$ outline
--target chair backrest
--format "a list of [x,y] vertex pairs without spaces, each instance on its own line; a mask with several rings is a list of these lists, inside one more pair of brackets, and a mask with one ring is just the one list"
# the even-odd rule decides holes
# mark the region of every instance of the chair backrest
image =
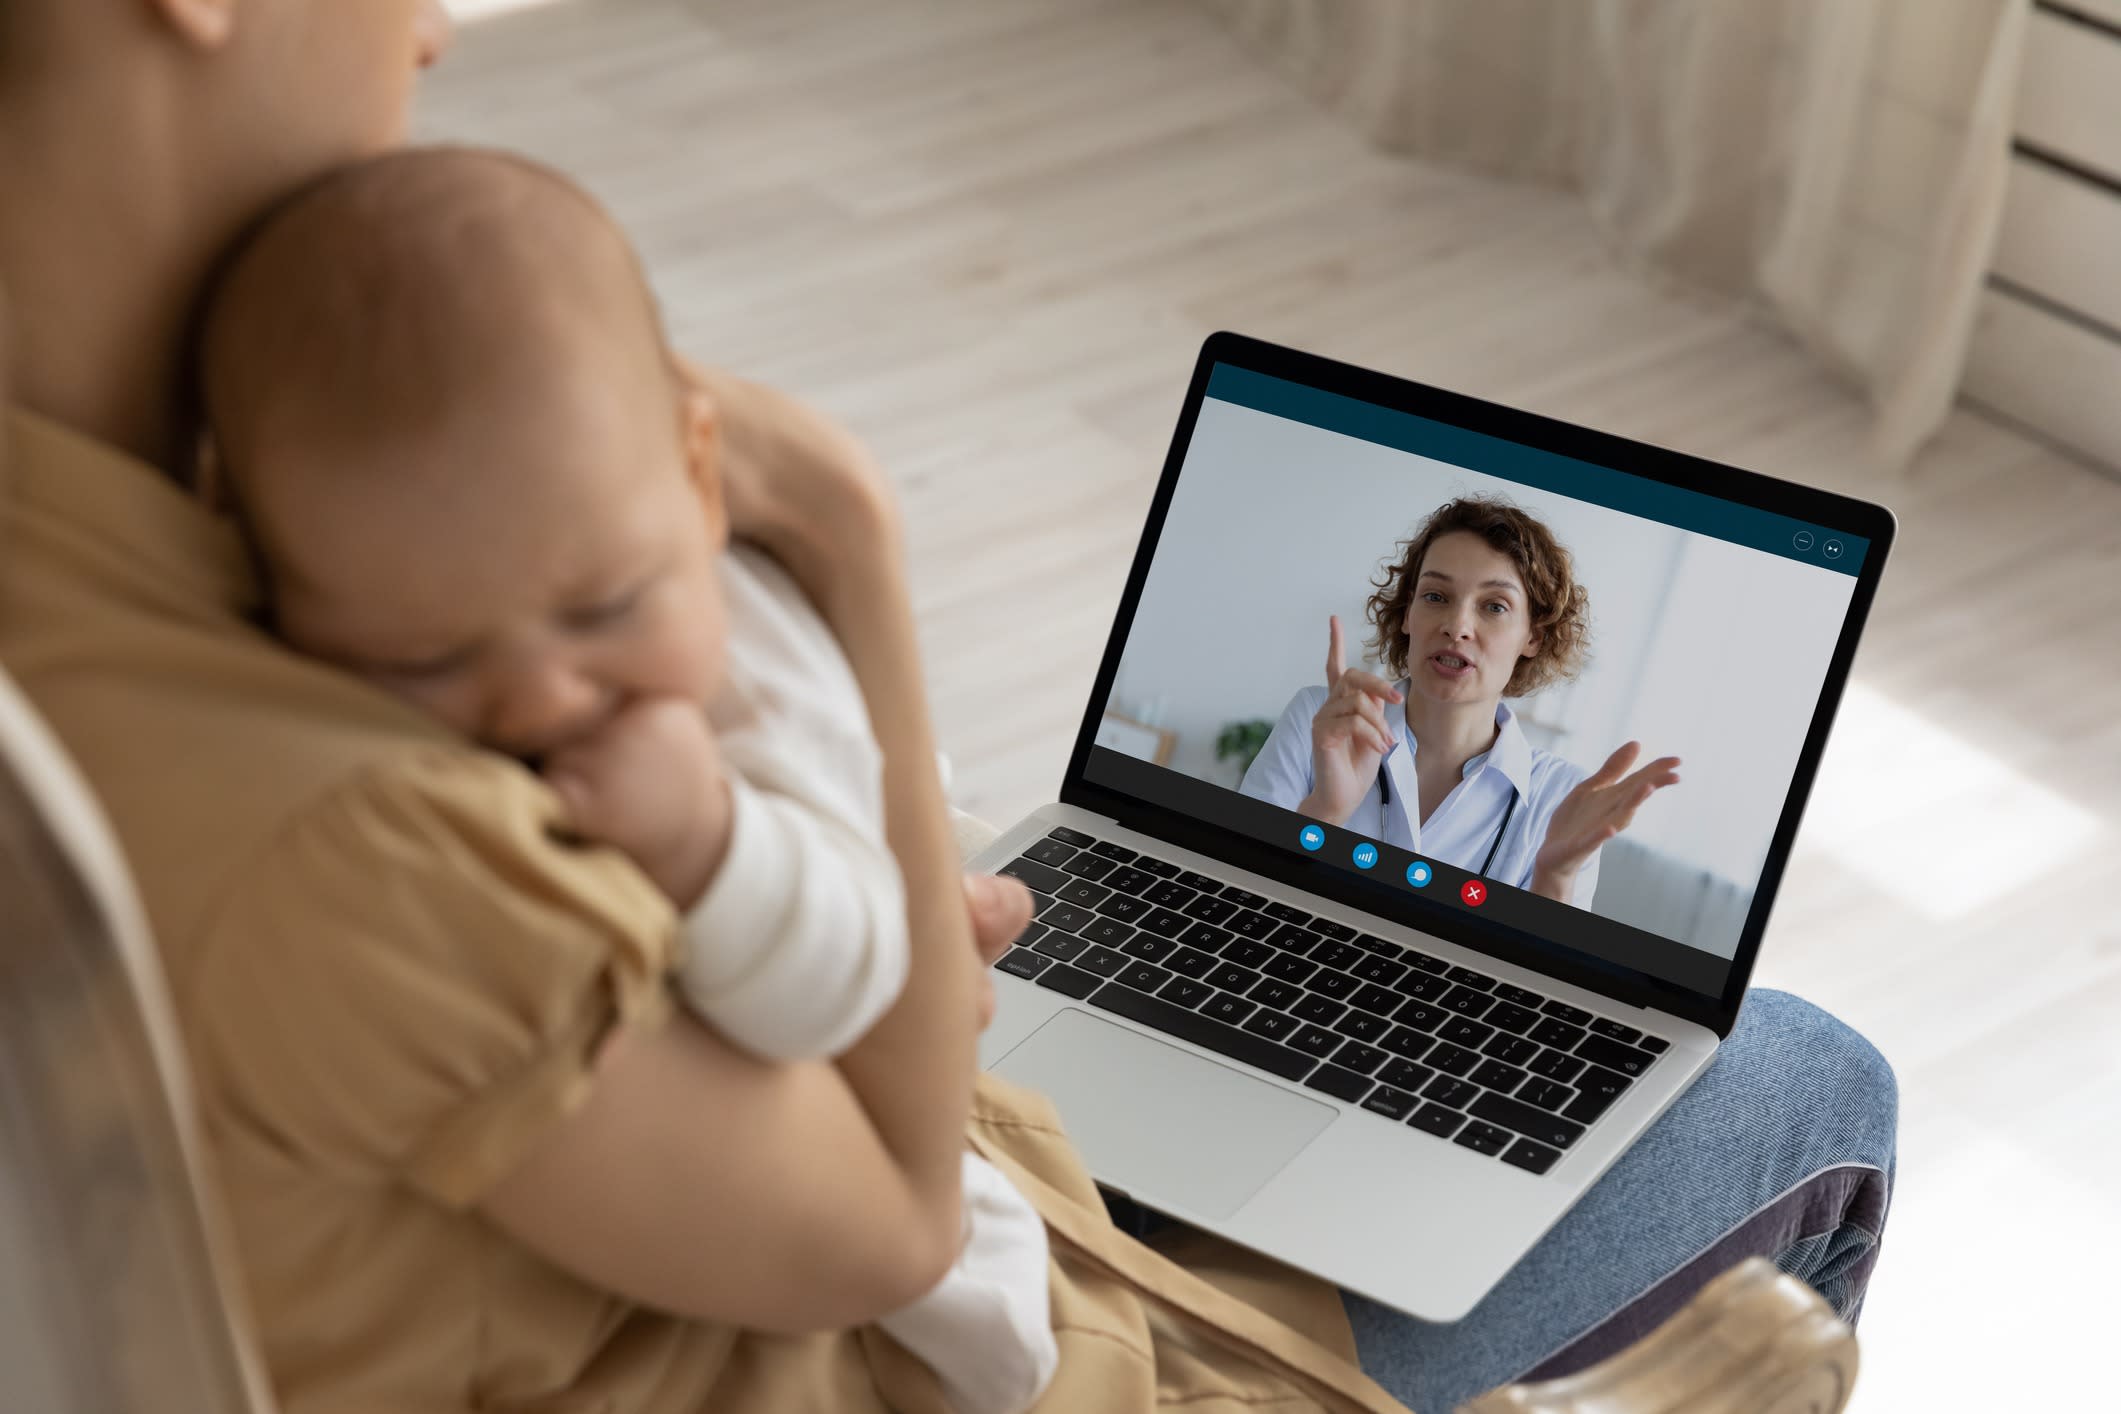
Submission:
[[271,1409],[225,1254],[222,1223],[203,1169],[189,1082],[161,971],[121,858],[99,810],[61,750],[6,676],[0,671],[0,1379],[7,1409],[32,1414],[268,1414]]

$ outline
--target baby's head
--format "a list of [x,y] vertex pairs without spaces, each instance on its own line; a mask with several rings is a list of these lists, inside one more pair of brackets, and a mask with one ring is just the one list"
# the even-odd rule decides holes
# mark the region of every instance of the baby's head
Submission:
[[508,155],[455,149],[397,152],[331,176],[273,215],[228,269],[206,318],[201,378],[222,491],[240,511],[268,580],[277,630],[295,647],[353,670],[499,751],[535,759],[592,732],[629,700],[649,695],[709,700],[720,682],[724,626],[715,559],[725,541],[711,408],[678,379],[647,284],[623,235],[592,199],[559,175]]

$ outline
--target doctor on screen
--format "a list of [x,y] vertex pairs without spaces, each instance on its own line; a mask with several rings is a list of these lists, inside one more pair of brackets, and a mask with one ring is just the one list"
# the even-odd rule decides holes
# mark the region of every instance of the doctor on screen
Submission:
[[1297,691],[1239,786],[1243,793],[1510,885],[1588,909],[1595,893],[1600,848],[1628,826],[1650,795],[1677,782],[1678,757],[1659,758],[1630,773],[1641,746],[1626,742],[1594,772],[1530,745],[1502,697],[1524,697],[1577,672],[1585,655],[1589,607],[1567,551],[1540,520],[1502,500],[1462,497],[1435,510],[1374,582],[1367,609],[1376,655],[1398,681],[1346,666],[1340,619],[1330,618],[1325,684]]

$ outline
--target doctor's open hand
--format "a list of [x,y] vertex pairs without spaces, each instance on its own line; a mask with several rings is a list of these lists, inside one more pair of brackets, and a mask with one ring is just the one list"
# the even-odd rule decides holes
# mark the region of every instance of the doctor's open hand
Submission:
[[1595,851],[1628,827],[1637,811],[1656,791],[1679,782],[1677,757],[1661,757],[1628,774],[1641,751],[1640,743],[1631,741],[1618,748],[1601,767],[1567,795],[1550,818],[1544,840],[1534,861],[1531,891],[1565,903],[1571,902],[1577,874]]
[[1379,765],[1398,738],[1388,719],[1388,710],[1406,700],[1392,684],[1368,672],[1347,667],[1340,619],[1331,615],[1325,677],[1328,695],[1312,719],[1313,790],[1297,805],[1298,812],[1327,824],[1344,825],[1376,778]]

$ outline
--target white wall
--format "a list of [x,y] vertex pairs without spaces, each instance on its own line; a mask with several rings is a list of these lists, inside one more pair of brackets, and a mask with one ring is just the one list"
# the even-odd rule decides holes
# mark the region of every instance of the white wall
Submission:
[[1640,738],[1649,753],[1682,755],[1682,782],[1646,806],[1630,836],[1643,845],[1751,889],[1794,770],[1795,761],[1855,579],[1217,400],[1206,401],[1107,708],[1177,731],[1172,768],[1232,786],[1237,772],[1213,761],[1213,740],[1227,721],[1277,717],[1297,688],[1323,680],[1328,614],[1341,614],[1355,662],[1368,629],[1362,615],[1370,580],[1432,509],[1459,494],[1498,494],[1542,518],[1572,553],[1592,607],[1591,662],[1579,679],[1517,704],[1533,742],[1591,769],[1625,739]]

